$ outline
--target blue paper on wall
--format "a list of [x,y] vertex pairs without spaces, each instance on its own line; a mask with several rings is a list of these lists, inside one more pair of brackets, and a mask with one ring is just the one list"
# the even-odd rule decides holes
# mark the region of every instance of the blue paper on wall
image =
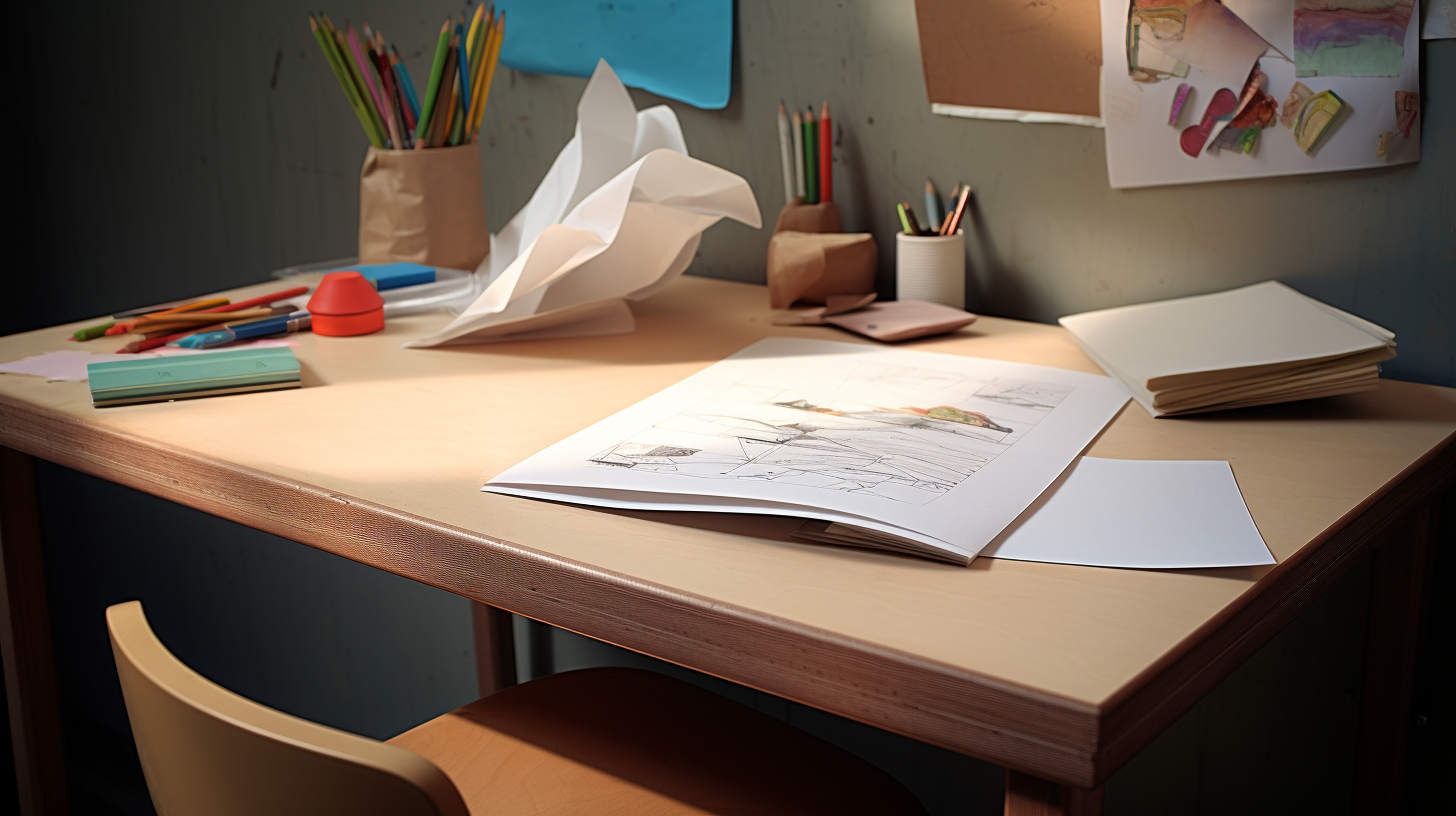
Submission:
[[509,67],[528,72],[590,77],[599,59],[606,59],[625,85],[637,87],[705,109],[722,109],[729,100],[732,38],[732,0],[497,0],[496,7],[506,11],[506,34],[499,59]]

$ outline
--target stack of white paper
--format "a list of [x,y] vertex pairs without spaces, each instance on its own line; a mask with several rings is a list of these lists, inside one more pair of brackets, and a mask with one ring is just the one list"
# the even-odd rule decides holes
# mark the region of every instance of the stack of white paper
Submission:
[[1376,387],[1380,362],[1395,357],[1393,332],[1314,300],[1274,280],[1226,292],[1084,313],[1059,319],[1081,347],[1106,372],[1119,380],[1153,416],[1178,415],[1372,390]]

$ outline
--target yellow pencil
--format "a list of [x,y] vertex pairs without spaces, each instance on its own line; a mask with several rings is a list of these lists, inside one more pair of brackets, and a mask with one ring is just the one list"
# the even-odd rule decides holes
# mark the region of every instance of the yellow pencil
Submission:
[[[467,40],[473,47],[476,41],[476,35],[479,28],[483,12],[485,7],[483,4],[478,5],[472,18],[471,23],[468,29]],[[472,52],[471,56],[474,56]]]
[[493,39],[486,54],[487,68],[483,81],[484,93],[471,136],[471,142],[476,140],[483,118],[483,112],[488,99],[491,84],[500,52],[501,46],[505,31],[505,12],[501,11],[497,22],[492,33]]
[[475,125],[479,120],[481,101],[484,94],[483,83],[485,68],[494,25],[493,14],[472,37],[471,62],[471,99],[468,106],[466,122],[468,126],[467,139],[473,141]]

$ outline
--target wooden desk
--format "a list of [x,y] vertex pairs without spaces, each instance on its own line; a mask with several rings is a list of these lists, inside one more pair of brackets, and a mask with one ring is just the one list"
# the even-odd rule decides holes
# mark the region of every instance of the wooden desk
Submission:
[[[971,568],[791,541],[794,519],[716,515],[612,512],[478,493],[482,474],[493,473],[771,333],[855,341],[831,328],[772,328],[761,287],[690,277],[636,307],[639,330],[625,336],[405,351],[398,344],[442,325],[442,313],[397,319],[381,334],[357,338],[298,337],[305,387],[298,390],[96,410],[84,385],[0,376],[0,445],[90,473],[533,618],[1009,767],[1008,807],[1096,812],[1104,779],[1242,662],[1350,567],[1389,538],[1377,562],[1375,622],[1382,632],[1410,632],[1434,500],[1456,474],[1456,390],[1389,381],[1371,393],[1194,418],[1156,421],[1131,402],[1088,450],[1099,457],[1146,459],[1228,459],[1277,567],[1148,572],[979,559]],[[4,532],[10,636],[23,665],[10,689],[22,751],[44,766],[43,722],[46,646],[19,616],[36,614],[36,569],[24,524],[25,494],[7,488],[11,520]],[[1059,327],[985,318],[957,335],[916,343],[914,348],[1097,371]],[[1370,713],[1376,758],[1403,744],[1399,670],[1373,676],[1367,699],[1394,698],[1397,712]],[[54,329],[0,339],[0,359],[75,346]],[[1386,637],[1390,667],[1409,667],[1412,647]],[[9,455],[9,484],[24,488],[25,456]],[[84,347],[107,351],[119,342],[105,339]],[[26,659],[41,679],[25,681]]]

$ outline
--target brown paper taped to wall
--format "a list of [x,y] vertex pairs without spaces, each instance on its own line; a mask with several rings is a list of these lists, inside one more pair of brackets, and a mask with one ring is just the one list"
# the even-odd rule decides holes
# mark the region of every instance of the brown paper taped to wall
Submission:
[[916,0],[915,7],[926,86],[930,103],[1009,110],[1099,116],[1099,70],[1102,63],[1099,0],[1061,0],[1029,3],[1024,0],[985,0],[973,4],[957,0]]
[[360,190],[359,258],[363,262],[409,261],[454,269],[474,271],[489,252],[489,235],[484,204],[479,148],[477,144],[421,150],[383,150],[370,146],[361,171]]
[[870,233],[813,233],[788,230],[777,233],[771,238],[767,254],[767,278],[771,307],[777,309],[786,308],[796,301],[824,304],[829,295],[859,295],[874,291],[874,281],[878,260],[877,244]]

